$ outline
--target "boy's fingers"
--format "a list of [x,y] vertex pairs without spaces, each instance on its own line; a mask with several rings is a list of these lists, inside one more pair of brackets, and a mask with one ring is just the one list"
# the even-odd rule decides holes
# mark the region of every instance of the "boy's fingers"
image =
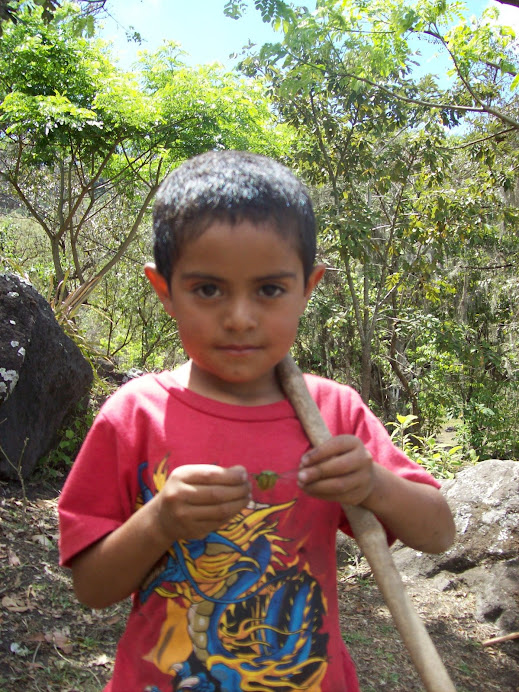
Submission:
[[249,479],[245,468],[241,466],[226,468],[210,464],[197,464],[178,467],[172,471],[168,481],[173,497],[180,498],[185,505],[199,506],[204,505],[220,505],[227,502],[240,502],[247,501],[250,491]]
[[249,500],[250,490],[248,482],[235,485],[212,485],[190,486],[185,495],[185,502],[190,505],[211,507],[218,506],[231,502],[241,502]]
[[314,480],[309,480],[305,483],[300,485],[307,494],[318,497],[322,499],[332,499],[336,501],[345,502],[349,504],[358,504],[364,500],[371,490],[372,483],[369,477],[361,470],[356,471],[340,476],[324,477]]
[[353,453],[344,453],[340,456],[332,457],[320,462],[317,461],[305,466],[301,465],[298,475],[298,480],[303,484],[329,478],[340,478],[349,476],[365,468],[369,468],[373,460],[369,451],[364,448]]
[[214,526],[218,526],[225,521],[234,516],[247,504],[246,497],[241,499],[212,505],[199,505],[193,508],[193,521],[198,524],[203,523],[210,523]]
[[178,467],[171,473],[184,482],[193,485],[239,485],[248,481],[248,475],[246,469],[242,466],[236,466],[228,468],[224,468],[214,464],[194,464]]
[[340,460],[336,458],[331,460],[310,466],[303,467],[298,474],[298,481],[301,486],[303,486],[330,478],[331,479],[335,479],[352,473],[353,469],[347,468],[343,460]]
[[309,467],[319,463],[324,460],[333,457],[346,454],[359,446],[359,438],[352,435],[341,435],[332,437],[317,447],[306,452],[301,459],[301,468]]

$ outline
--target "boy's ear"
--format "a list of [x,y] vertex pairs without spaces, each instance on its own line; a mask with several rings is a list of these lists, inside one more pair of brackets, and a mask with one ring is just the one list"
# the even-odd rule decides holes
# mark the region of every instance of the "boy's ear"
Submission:
[[307,303],[313,291],[323,277],[327,267],[323,264],[319,264],[314,267],[308,279],[306,285],[304,295]]
[[172,310],[172,305],[171,301],[170,288],[167,281],[158,271],[155,264],[151,263],[147,263],[144,268],[144,272],[156,293],[163,306],[168,314],[171,314]]

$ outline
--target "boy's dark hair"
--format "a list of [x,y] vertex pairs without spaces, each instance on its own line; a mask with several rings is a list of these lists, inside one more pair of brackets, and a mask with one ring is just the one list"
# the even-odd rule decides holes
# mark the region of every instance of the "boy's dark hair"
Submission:
[[266,156],[240,151],[226,150],[207,152],[188,160],[172,172],[162,183],[158,191],[153,210],[154,258],[158,272],[170,283],[174,267],[186,243],[197,238],[215,221],[233,223],[248,221],[254,224],[270,223],[281,236],[293,242],[303,264],[305,284],[313,268],[316,250],[315,218],[309,194],[304,186],[288,168]]

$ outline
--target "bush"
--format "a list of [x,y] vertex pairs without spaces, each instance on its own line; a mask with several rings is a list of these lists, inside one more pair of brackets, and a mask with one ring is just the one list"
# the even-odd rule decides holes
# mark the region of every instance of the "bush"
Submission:
[[436,478],[442,479],[453,478],[459,470],[465,466],[475,464],[479,459],[472,449],[468,454],[464,453],[462,445],[451,446],[440,442],[432,435],[425,437],[413,435],[411,430],[417,423],[417,417],[411,414],[405,416],[398,414],[397,421],[388,423],[388,427],[392,427],[391,439],[409,458],[424,467]]

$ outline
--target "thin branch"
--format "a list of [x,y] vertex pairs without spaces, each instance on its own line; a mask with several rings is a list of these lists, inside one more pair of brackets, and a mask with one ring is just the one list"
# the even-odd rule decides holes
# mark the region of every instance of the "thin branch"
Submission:
[[[492,645],[516,639],[519,639],[519,632],[514,632],[509,634],[492,638],[481,642],[482,646],[492,646]],[[518,4],[519,7],[519,1]]]
[[489,271],[497,269],[514,268],[518,265],[515,263],[508,263],[506,264],[499,264],[483,266],[469,265],[461,265],[460,268],[465,269],[481,271]]
[[447,151],[456,151],[471,147],[471,146],[500,137],[516,130],[516,127],[513,126],[508,128],[487,136],[476,139],[462,145],[458,145],[451,147],[437,147]]
[[[464,106],[457,104],[441,103],[437,103],[426,100],[413,97],[408,97],[370,79],[348,71],[336,73],[338,77],[353,79],[378,89],[389,96],[400,101],[432,109],[442,109],[454,111],[462,113],[478,113],[491,115],[511,126],[514,129],[519,129],[519,121],[489,106],[476,107],[474,106]],[[327,73],[326,69],[322,66],[300,58],[290,51],[285,49],[287,54],[293,58],[297,63],[306,65],[320,72],[324,75]]]

